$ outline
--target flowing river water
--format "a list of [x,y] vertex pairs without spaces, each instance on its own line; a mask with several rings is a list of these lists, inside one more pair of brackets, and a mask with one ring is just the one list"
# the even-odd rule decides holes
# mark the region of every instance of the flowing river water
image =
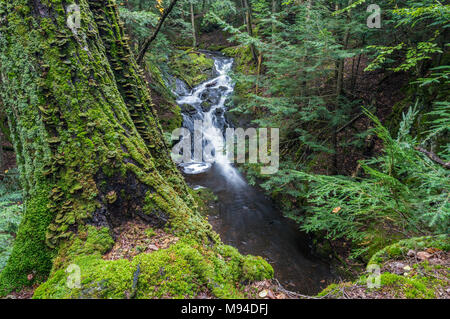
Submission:
[[248,185],[244,178],[222,153],[224,130],[230,126],[225,115],[227,110],[226,101],[232,96],[234,89],[233,82],[229,75],[233,65],[233,59],[213,54],[215,65],[213,78],[190,90],[182,81],[175,79],[177,102],[183,108],[184,127],[194,132],[194,121],[203,121],[203,146],[212,146],[215,150],[215,162],[212,164],[200,161],[180,164],[188,182],[193,188],[207,187],[217,196],[218,200],[209,219],[214,229],[221,237],[224,242],[237,248],[241,253],[262,256],[273,266],[276,277],[286,289],[306,294],[316,294],[335,278],[329,265],[312,255],[307,236],[299,231],[297,225],[292,221],[284,217],[271,200],[264,195],[262,191]]

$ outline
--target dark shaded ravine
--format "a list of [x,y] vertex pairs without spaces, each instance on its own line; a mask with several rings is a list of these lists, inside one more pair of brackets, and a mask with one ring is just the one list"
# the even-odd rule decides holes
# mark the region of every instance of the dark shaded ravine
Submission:
[[[219,233],[224,242],[237,248],[242,253],[262,256],[272,265],[275,271],[275,276],[286,289],[305,294],[315,294],[328,285],[334,278],[330,265],[313,256],[311,250],[307,236],[299,231],[297,225],[292,221],[283,217],[272,201],[265,196],[260,190],[250,186],[236,169],[219,156],[213,165],[195,162],[182,165],[188,183],[193,187],[207,187],[218,197],[218,201],[212,209],[209,219],[215,231]],[[231,78],[227,74],[231,68],[233,60],[214,55],[215,63],[215,77],[190,91],[179,81],[177,86],[178,102],[183,108],[184,126],[193,131],[193,120],[201,120],[205,121],[203,145],[210,143],[217,147],[217,138],[229,125],[224,115],[226,111],[225,101],[233,94],[233,86]],[[203,101],[209,101],[211,108],[205,110]],[[186,105],[189,105],[189,111],[186,111]]]

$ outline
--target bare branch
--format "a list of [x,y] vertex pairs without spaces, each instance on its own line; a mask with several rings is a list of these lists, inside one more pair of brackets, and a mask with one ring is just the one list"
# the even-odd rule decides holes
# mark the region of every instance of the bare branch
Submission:
[[429,158],[433,161],[439,164],[445,168],[448,169],[450,169],[450,162],[445,162],[434,153],[425,149],[421,147],[416,147],[415,149],[420,152],[423,153]]
[[172,1],[167,9],[165,9],[163,14],[159,21],[159,22],[153,34],[150,38],[146,39],[138,55],[137,62],[140,66],[141,65],[144,57],[150,45],[156,38],[160,30],[166,19],[173,9],[176,4],[178,0],[172,0]]

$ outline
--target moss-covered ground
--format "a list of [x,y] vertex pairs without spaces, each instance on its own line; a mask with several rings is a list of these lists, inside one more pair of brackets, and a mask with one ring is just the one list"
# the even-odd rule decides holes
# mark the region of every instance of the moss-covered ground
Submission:
[[[222,244],[212,247],[199,243],[193,236],[185,236],[170,247],[149,253],[141,253],[130,259],[104,260],[104,255],[113,248],[114,242],[108,229],[89,226],[79,233],[82,238],[75,238],[63,249],[63,253],[57,258],[49,280],[43,284],[35,291],[34,298],[192,298],[206,291],[219,298],[236,298],[243,297],[243,289],[247,283],[273,277],[273,268],[259,257],[248,256],[244,257],[234,248]],[[70,273],[66,272],[69,265],[76,265],[80,271],[80,286],[69,288],[68,283]]]
[[[399,241],[392,245],[388,246],[374,254],[368,264],[367,273],[363,274],[355,281],[332,284],[320,293],[317,297],[336,298],[356,298],[431,299],[438,298],[447,300],[450,296],[450,239],[448,235],[413,238]],[[376,281],[377,274],[374,270],[379,269],[379,282]],[[368,282],[375,286],[369,287]]]

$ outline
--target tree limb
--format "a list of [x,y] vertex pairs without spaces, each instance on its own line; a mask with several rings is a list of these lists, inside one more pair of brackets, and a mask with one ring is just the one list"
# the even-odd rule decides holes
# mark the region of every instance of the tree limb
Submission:
[[445,168],[448,169],[450,169],[450,162],[445,162],[434,153],[425,149],[421,147],[416,147],[415,149],[420,152],[423,153],[429,158],[433,161],[439,164]]
[[169,6],[164,12],[157,26],[155,31],[151,37],[145,40],[144,45],[143,43],[142,48],[140,51],[138,55],[137,62],[140,66],[146,53],[150,45],[156,38],[160,30],[166,19],[176,4],[178,0],[172,0],[172,1]]

